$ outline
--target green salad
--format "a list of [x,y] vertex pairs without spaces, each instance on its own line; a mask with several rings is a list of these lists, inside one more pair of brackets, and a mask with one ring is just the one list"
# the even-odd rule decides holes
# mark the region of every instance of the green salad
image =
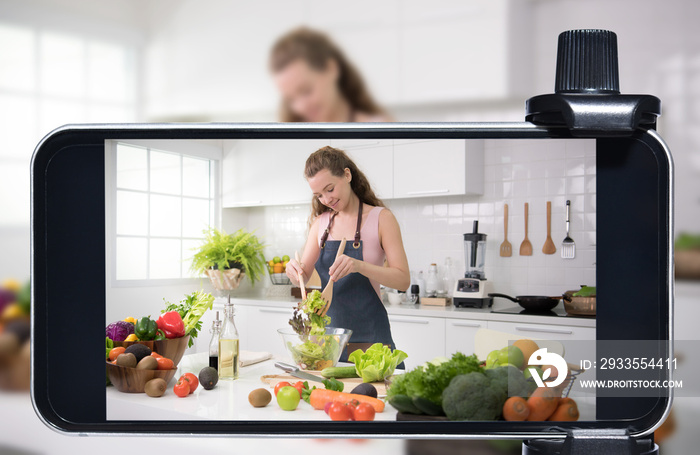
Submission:
[[287,341],[288,348],[296,364],[300,365],[302,369],[319,370],[333,365],[333,361],[337,358],[340,352],[339,336],[325,335],[326,328],[330,323],[331,317],[318,315],[316,311],[323,308],[326,303],[321,297],[321,291],[315,290],[307,295],[307,299],[298,304],[289,323],[302,341],[299,345]]

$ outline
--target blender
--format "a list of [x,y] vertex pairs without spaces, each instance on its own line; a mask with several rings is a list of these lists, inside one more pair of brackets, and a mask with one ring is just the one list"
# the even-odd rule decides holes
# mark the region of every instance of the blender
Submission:
[[473,221],[473,232],[463,234],[466,272],[463,279],[458,279],[455,285],[455,289],[453,295],[453,300],[455,307],[466,307],[477,308],[490,307],[494,301],[488,295],[491,290],[491,283],[486,279],[484,271],[486,248],[486,241],[487,235],[478,232],[478,220]]

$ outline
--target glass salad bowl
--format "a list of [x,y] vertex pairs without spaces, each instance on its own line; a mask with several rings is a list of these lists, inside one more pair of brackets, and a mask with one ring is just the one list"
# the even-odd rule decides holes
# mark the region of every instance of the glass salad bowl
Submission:
[[303,370],[308,370],[319,371],[327,367],[336,366],[336,365],[352,334],[352,330],[348,329],[330,327],[326,327],[323,335],[299,335],[291,328],[278,329],[278,332],[281,336],[285,346],[293,359],[293,363]]

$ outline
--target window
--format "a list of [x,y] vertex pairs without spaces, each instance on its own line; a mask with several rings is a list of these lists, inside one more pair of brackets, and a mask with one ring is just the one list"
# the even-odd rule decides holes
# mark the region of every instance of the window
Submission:
[[110,213],[112,238],[111,263],[113,280],[117,282],[148,280],[148,284],[154,284],[152,280],[167,280],[193,278],[189,272],[190,261],[208,226],[216,226],[216,160],[206,157],[191,155],[122,142],[112,143],[111,165],[114,170],[111,174],[113,185]]

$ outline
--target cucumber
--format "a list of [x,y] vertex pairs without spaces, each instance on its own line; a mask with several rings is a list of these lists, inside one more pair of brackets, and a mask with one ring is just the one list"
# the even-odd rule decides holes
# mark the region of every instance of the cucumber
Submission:
[[326,378],[355,378],[359,377],[356,371],[355,366],[348,366],[344,367],[329,367],[325,368],[321,371],[321,375]]
[[401,394],[397,394],[388,399],[389,403],[398,411],[403,413],[418,414],[422,414],[421,410],[417,408],[410,397],[406,395]]
[[412,399],[413,405],[425,414],[432,416],[439,416],[444,415],[444,410],[443,412],[442,406],[438,405],[427,399],[419,396],[414,396]]

